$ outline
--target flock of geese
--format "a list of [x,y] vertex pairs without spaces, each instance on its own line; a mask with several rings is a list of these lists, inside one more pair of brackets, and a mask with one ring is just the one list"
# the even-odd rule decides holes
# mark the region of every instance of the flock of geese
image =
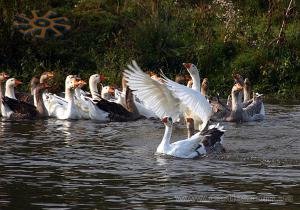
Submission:
[[[3,118],[12,119],[33,119],[53,117],[59,119],[89,119],[105,123],[113,121],[133,121],[143,118],[153,118],[161,119],[165,126],[165,131],[161,142],[157,148],[156,153],[183,158],[193,158],[213,152],[224,152],[223,143],[224,127],[219,124],[211,124],[212,121],[219,121],[242,122],[263,120],[265,115],[262,94],[254,93],[252,98],[251,87],[248,79],[244,79],[238,74],[234,75],[234,84],[226,104],[221,102],[218,97],[208,97],[208,79],[204,78],[201,85],[199,72],[195,64],[187,63],[183,64],[190,75],[190,80],[184,83],[182,79],[170,80],[161,71],[161,76],[152,73],[148,74],[142,71],[134,60],[128,67],[124,70],[121,91],[110,86],[102,86],[105,78],[99,74],[91,75],[88,83],[90,92],[83,91],[82,87],[87,83],[76,75],[67,75],[65,82],[65,90],[63,94],[58,95],[48,92],[48,81],[54,78],[54,72],[44,72],[39,78],[35,77],[30,81],[31,93],[15,92],[15,87],[23,83],[15,78],[10,78],[8,74],[4,72],[0,73],[0,84],[1,114]],[[172,126],[176,122],[186,122],[188,138],[171,143]],[[101,84],[101,88],[97,88]]]

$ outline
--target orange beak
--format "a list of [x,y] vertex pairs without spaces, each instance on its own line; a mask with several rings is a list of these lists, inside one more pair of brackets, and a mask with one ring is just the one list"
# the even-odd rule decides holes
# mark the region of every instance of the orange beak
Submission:
[[164,117],[162,120],[163,123],[167,123],[167,121],[168,117]]
[[54,72],[52,71],[53,72],[48,72],[47,75],[47,77],[52,78],[54,77]]
[[109,87],[108,93],[111,93],[109,94],[114,95],[115,91],[115,88],[113,87]]
[[83,80],[81,80],[77,82],[81,85],[83,85],[81,86],[88,84]]
[[22,82],[16,79],[15,80],[15,84],[16,86],[20,84],[24,84]]
[[189,69],[190,68],[192,64],[190,63],[183,63],[183,66],[187,69]]
[[104,75],[100,74],[99,75],[99,79],[101,83],[103,81],[107,79],[106,78]]
[[243,86],[238,83],[234,85],[236,86],[238,90],[242,90],[243,88]]

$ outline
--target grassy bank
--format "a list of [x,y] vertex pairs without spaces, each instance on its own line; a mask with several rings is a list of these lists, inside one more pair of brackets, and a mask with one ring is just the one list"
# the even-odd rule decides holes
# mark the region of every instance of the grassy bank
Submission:
[[[254,90],[266,94],[272,98],[285,99],[290,98],[297,99],[300,95],[300,29],[299,7],[293,0],[286,20],[286,24],[280,37],[280,31],[284,17],[284,13],[288,7],[290,0],[280,0],[268,1],[264,0],[242,1],[216,0],[176,0],[152,1],[135,0],[64,0],[48,0],[36,3],[35,1],[0,0],[0,68],[25,81],[29,81],[31,77],[44,71],[44,67],[57,73],[57,89],[62,89],[64,77],[68,74],[73,73],[79,74],[86,79],[90,74],[101,72],[108,76],[108,82],[119,84],[122,70],[133,59],[137,60],[140,65],[146,70],[158,71],[162,69],[171,77],[179,73],[185,73],[181,63],[186,62],[192,62],[198,66],[202,78],[209,77],[212,95],[219,91],[222,95],[227,95],[232,84],[231,73],[239,73],[250,79],[254,86]],[[35,40],[24,38],[22,34],[15,30],[12,23],[15,14],[22,13],[29,15],[31,9],[37,9],[41,11],[53,10],[69,18],[72,29],[61,39]]]

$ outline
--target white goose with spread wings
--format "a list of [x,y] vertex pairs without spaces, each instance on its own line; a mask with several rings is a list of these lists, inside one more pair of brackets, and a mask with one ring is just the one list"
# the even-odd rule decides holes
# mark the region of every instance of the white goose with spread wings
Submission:
[[151,79],[151,77],[142,71],[135,61],[133,61],[132,65],[128,65],[128,69],[124,70],[124,76],[127,81],[127,85],[132,89],[134,94],[161,119],[166,116],[170,116],[172,119],[177,120],[182,114],[189,115],[193,116],[194,121],[203,122],[202,125],[198,123],[199,130],[203,130],[206,126],[210,118],[212,111],[211,106],[206,99],[200,92],[187,87],[170,80],[165,76],[163,74],[163,79],[164,83],[161,83],[155,80]]
[[131,65],[127,65],[129,69],[124,70],[124,77],[127,81],[128,86],[132,89],[134,94],[146,104],[147,104],[156,115],[160,117],[165,125],[165,132],[162,140],[158,147],[156,153],[161,154],[170,155],[175,157],[186,158],[194,158],[198,156],[206,154],[209,149],[210,151],[218,145],[220,145],[223,150],[222,143],[223,135],[225,131],[223,128],[218,125],[209,126],[207,130],[195,134],[189,138],[172,143],[170,143],[172,130],[173,119],[171,118],[177,119],[181,114],[187,110],[191,110],[197,114],[198,118],[202,120],[204,125],[203,128],[206,128],[211,112],[211,108],[205,97],[199,93],[201,91],[196,91],[172,81],[167,78],[163,75],[163,83],[153,79],[141,70],[134,60]]
[[165,132],[163,138],[156,151],[157,154],[161,154],[168,155],[181,158],[193,158],[205,155],[212,152],[223,152],[224,150],[222,145],[223,141],[223,135],[226,130],[223,130],[223,126],[219,126],[219,124],[209,126],[207,130],[203,133],[199,132],[195,134],[189,138],[171,143],[171,139],[172,129],[173,122],[171,117],[164,117],[162,120],[165,126]]

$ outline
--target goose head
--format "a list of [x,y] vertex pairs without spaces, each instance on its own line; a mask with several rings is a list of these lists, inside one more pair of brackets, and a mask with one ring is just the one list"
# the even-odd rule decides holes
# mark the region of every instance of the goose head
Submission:
[[240,94],[243,89],[243,85],[242,87],[239,83],[236,83],[233,87],[231,92],[232,102],[232,110],[233,108],[233,107],[237,107],[239,103],[240,104],[242,101],[242,95]]
[[65,86],[67,86],[70,82],[72,80],[77,78],[77,75],[68,75],[65,80]]
[[191,78],[187,83],[187,87],[192,88],[193,84],[193,82]]
[[53,78],[54,76],[54,72],[53,71],[51,72],[47,71],[43,73],[42,74],[40,78],[40,83],[43,83],[48,80]]
[[173,121],[171,117],[165,116],[167,117],[162,118],[161,122],[162,121],[166,126],[171,126],[173,123]]
[[22,84],[22,82],[14,78],[11,78],[7,80],[6,83],[6,88],[12,88],[16,87],[21,84]]
[[208,78],[204,78],[201,85],[201,91],[202,95],[206,96],[207,94],[209,82],[208,84]]
[[243,89],[243,86],[238,83],[237,83],[233,86],[232,91],[232,93],[235,95],[240,93]]
[[32,78],[30,82],[30,85],[31,95],[35,94],[34,93],[34,91],[37,86],[40,82],[40,79],[35,76],[33,77]]
[[196,66],[197,65],[195,65],[191,63],[183,63],[183,65],[187,70],[190,74],[191,75],[195,76],[200,74],[199,73],[199,72]]
[[105,99],[108,98],[108,99],[113,96],[114,96],[115,92],[115,88],[111,86],[104,86],[101,91],[101,97]]
[[89,80],[89,84],[92,84],[90,83],[95,84],[96,84],[100,83],[106,79],[103,75],[99,74],[94,74],[90,76]]
[[186,85],[187,83],[186,77],[183,75],[176,75],[175,80],[175,82],[180,83],[178,84]]
[[66,88],[68,90],[73,90],[79,86],[80,84],[81,86],[81,81],[79,81],[75,78],[71,78],[73,79],[69,79],[71,80],[67,83]]
[[158,74],[154,72],[150,71],[149,70],[148,74],[152,79],[157,81],[161,83],[163,82],[162,78],[158,76]]
[[7,73],[3,72],[1,72],[0,75],[0,82],[5,81],[9,78],[9,75]]
[[232,75],[234,79],[234,82],[235,84],[238,83],[242,86],[244,85],[244,81],[243,77],[239,74],[234,74]]
[[81,80],[76,79],[76,80],[78,84],[79,85],[76,87],[81,88],[88,83],[84,82],[86,81],[79,79]]
[[244,83],[244,89],[249,90],[249,92],[251,88],[251,84],[249,79],[247,78],[245,78]]

